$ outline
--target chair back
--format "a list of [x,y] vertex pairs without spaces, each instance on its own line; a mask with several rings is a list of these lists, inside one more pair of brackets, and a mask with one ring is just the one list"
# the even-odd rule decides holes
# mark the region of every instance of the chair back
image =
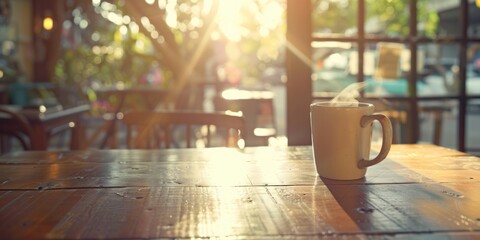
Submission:
[[[29,123],[27,119],[22,115],[16,112],[4,107],[0,107],[0,114],[7,118],[12,120],[11,123],[13,124],[8,124],[0,125],[0,136],[2,135],[10,137],[13,137],[19,141],[22,146],[24,150],[31,150],[31,142],[33,138],[33,132]],[[2,140],[2,152],[6,152],[3,148],[6,147],[3,145],[4,141]]]
[[[238,145],[238,141],[242,139],[245,131],[245,119],[241,116],[228,114],[224,112],[217,112],[211,113],[195,111],[135,111],[126,113],[122,120],[127,128],[127,147],[131,149],[144,148],[150,149],[154,148],[211,147],[216,146],[239,147],[244,147]],[[195,140],[195,144],[191,143]]]

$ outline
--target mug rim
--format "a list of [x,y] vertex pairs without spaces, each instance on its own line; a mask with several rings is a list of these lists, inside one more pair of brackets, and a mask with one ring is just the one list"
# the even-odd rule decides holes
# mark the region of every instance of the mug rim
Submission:
[[343,104],[351,104],[351,102],[336,102],[340,104],[341,105],[332,105],[330,101],[322,101],[318,102],[315,102],[310,104],[310,108],[315,107],[336,108],[365,108],[374,107],[374,105],[370,103],[362,102],[358,102],[358,106],[342,105]]

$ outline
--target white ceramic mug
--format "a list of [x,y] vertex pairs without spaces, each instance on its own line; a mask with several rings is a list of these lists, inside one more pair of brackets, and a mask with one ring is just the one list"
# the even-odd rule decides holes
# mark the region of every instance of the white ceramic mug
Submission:
[[[365,176],[367,167],[371,166],[380,162],[385,159],[390,149],[392,141],[392,128],[390,120],[384,114],[374,113],[374,105],[367,103],[349,104],[351,103],[341,103],[333,104],[329,102],[318,102],[310,105],[310,110],[311,132],[313,152],[317,173],[322,177],[338,180],[351,180],[363,178]],[[369,161],[371,142],[373,120],[379,121],[382,127],[383,135],[382,146],[379,154]]]

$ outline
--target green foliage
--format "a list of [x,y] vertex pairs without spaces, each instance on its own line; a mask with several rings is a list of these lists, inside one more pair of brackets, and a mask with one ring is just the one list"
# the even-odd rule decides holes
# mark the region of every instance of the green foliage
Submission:
[[348,29],[356,28],[357,20],[357,11],[358,5],[356,0],[354,1],[342,0],[344,1],[320,0],[312,0],[312,24],[315,32],[328,33],[345,33]]
[[[407,37],[409,34],[409,20],[410,16],[409,5],[409,1],[405,0],[365,0],[365,6],[366,10],[365,17],[366,25],[373,24],[381,27],[373,30],[366,26],[367,33],[380,34],[392,37]],[[328,33],[345,33],[350,29],[357,29],[357,16],[358,0],[313,0],[313,23],[314,31]],[[417,22],[419,23],[418,34],[431,37],[436,35],[439,18],[437,12],[428,11],[427,6],[427,0],[419,0],[417,4]]]
[[[144,51],[139,51],[135,46],[138,40],[148,46],[148,39],[141,34],[132,34],[130,31],[125,34],[120,33],[120,26],[114,24],[108,21],[91,9],[80,6],[73,9],[71,14],[65,14],[71,18],[64,19],[71,25],[68,28],[68,33],[62,41],[62,49],[61,56],[55,68],[55,78],[56,82],[66,84],[75,84],[83,86],[90,86],[93,81],[99,84],[110,86],[122,82],[124,85],[129,86],[137,83],[140,76],[144,75],[156,61],[153,57]],[[83,20],[89,22],[88,28],[82,28],[79,23]]]
[[[138,33],[132,33],[128,23],[115,24],[102,13],[103,3],[107,6],[110,12],[124,16],[128,13],[127,5],[131,7],[132,2],[116,1],[102,1],[91,9],[79,7],[74,9],[72,15],[68,20],[72,23],[71,32],[74,38],[80,36],[80,40],[64,48],[61,58],[56,67],[56,77],[58,82],[86,84],[90,84],[91,80],[95,80],[105,85],[113,85],[120,81],[128,86],[136,83],[138,78],[147,72],[150,66],[157,64],[164,70],[164,78],[175,79],[183,70],[172,65],[173,61],[162,54],[166,52],[174,54],[180,66],[188,65],[198,47],[198,39],[202,37],[212,38],[205,35],[205,27],[211,19],[207,19],[208,11],[207,1],[178,0],[174,3],[167,1],[155,1],[152,6],[140,0],[134,4],[141,13],[136,18],[132,18],[138,25],[142,24],[141,17],[147,17],[160,38],[153,37],[143,29]],[[285,19],[284,2],[276,0],[253,0],[240,9],[242,13],[241,26],[242,37],[240,41],[234,43],[240,56],[233,60],[238,68],[242,70],[243,76],[258,80],[268,66],[283,61],[281,51],[285,36],[286,29],[282,19]],[[212,56],[211,45],[207,45],[206,49],[200,59],[199,63],[204,63]],[[263,26],[270,19],[267,13],[278,13],[283,14],[283,18],[269,23],[267,27]],[[199,64],[194,70],[194,74],[197,78],[204,75],[205,65]],[[90,23],[86,29],[81,29],[77,18],[84,19]],[[128,34],[120,34],[120,28],[128,26]],[[214,32],[222,34],[215,22]],[[137,46],[139,42],[145,45],[143,51]],[[159,39],[165,40],[162,46]],[[98,36],[94,41],[93,35]]]
[[[366,0],[367,12],[367,19],[375,16],[379,17],[380,21],[384,23],[387,36],[396,36],[407,37],[409,34],[409,22],[410,16],[409,5],[409,1],[401,0]],[[421,27],[417,27],[418,35],[422,35],[432,37],[436,34],[438,23],[438,14],[435,12],[428,11],[426,6],[428,2],[425,0],[419,0],[416,7],[417,11],[417,21]]]
[[422,0],[417,3],[418,14],[417,12],[417,20],[421,25],[418,30],[418,34],[420,34],[429,37],[434,37],[437,35],[439,20],[439,16],[436,12],[432,11],[428,11],[426,7],[427,1],[428,0]]
[[265,1],[256,1],[250,6],[246,5],[238,11],[242,12],[241,27],[243,31],[242,39],[238,43],[242,57],[236,60],[238,67],[243,70],[245,77],[257,80],[257,82],[251,82],[251,84],[257,84],[263,72],[269,67],[283,64],[282,45],[284,44],[286,32],[286,24],[281,20],[277,22],[273,20],[270,24],[265,24],[265,19],[269,19],[268,10],[275,9],[281,12],[281,19],[285,19],[285,11],[278,9],[278,4],[283,4],[275,0],[269,0]]
[[58,82],[67,83],[74,83],[86,86],[90,85],[89,81],[94,80],[101,84],[109,86],[121,82],[128,86],[137,83],[138,77],[147,72],[150,66],[155,62],[153,58],[147,55],[143,55],[132,50],[135,39],[132,38],[119,44],[114,42],[101,46],[97,45],[91,46],[85,43],[79,44],[73,48],[64,49],[63,56],[57,64],[55,71],[56,78]]

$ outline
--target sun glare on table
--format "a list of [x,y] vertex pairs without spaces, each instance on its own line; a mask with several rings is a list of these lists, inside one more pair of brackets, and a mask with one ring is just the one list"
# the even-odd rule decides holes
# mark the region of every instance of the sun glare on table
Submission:
[[[209,162],[205,169],[208,173],[208,182],[204,183],[208,185],[223,186],[233,186],[241,184],[245,184],[244,180],[246,181],[245,177],[247,173],[245,168],[243,156],[245,156],[233,149],[225,148],[226,149],[218,148],[213,148],[203,152],[204,155],[203,158],[208,159],[216,159],[213,161]],[[239,183],[239,179],[243,179]]]

